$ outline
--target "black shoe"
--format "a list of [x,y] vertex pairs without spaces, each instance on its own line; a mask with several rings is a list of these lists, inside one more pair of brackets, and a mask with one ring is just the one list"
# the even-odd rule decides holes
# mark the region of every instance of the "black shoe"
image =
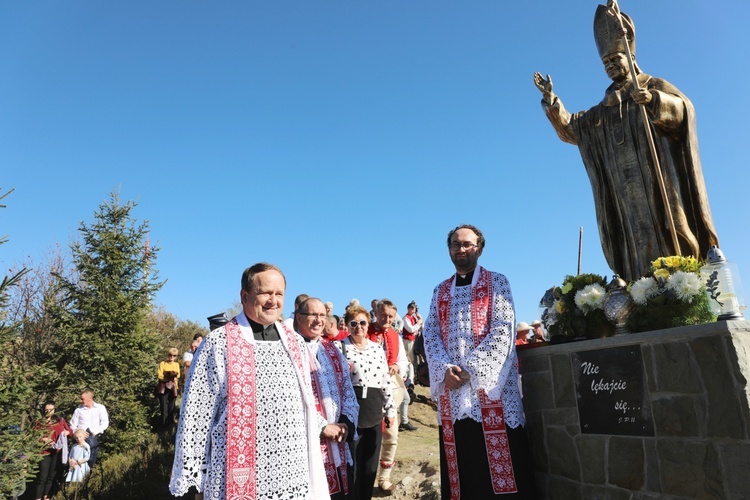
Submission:
[[403,423],[399,425],[399,431],[415,431],[419,428],[413,425],[409,422],[405,423]]

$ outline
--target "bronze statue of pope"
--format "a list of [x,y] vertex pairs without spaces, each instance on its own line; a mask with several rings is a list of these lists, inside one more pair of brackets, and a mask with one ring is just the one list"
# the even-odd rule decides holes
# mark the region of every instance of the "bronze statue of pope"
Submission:
[[[594,193],[599,233],[604,254],[611,269],[629,282],[648,273],[652,261],[661,256],[680,254],[703,258],[711,246],[718,244],[706,192],[698,150],[694,107],[689,99],[669,82],[641,72],[635,61],[635,40],[633,23],[628,16],[612,9],[617,1],[611,0],[607,6],[599,5],[595,15],[594,30],[597,47],[606,72],[612,82],[600,103],[587,110],[570,114],[553,90],[552,77],[534,73],[534,82],[542,94],[542,107],[561,140],[578,146]],[[652,148],[658,158],[654,162]],[[649,148],[650,134],[653,146]],[[622,25],[617,18],[621,14]]]

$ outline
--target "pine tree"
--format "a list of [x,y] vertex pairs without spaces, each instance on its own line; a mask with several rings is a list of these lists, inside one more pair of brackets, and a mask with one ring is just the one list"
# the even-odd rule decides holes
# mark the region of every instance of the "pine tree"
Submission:
[[81,391],[87,387],[94,391],[94,400],[106,406],[110,417],[110,427],[105,434],[105,449],[121,451],[141,442],[149,431],[149,417],[154,406],[152,391],[155,384],[155,369],[158,359],[160,339],[145,327],[145,320],[150,310],[154,293],[162,287],[154,267],[158,248],[148,248],[148,223],[135,221],[130,214],[136,206],[135,202],[120,203],[118,192],[112,192],[109,200],[100,206],[91,224],[81,223],[79,230],[82,240],[71,245],[72,259],[76,271],[74,277],[56,276],[63,298],[63,306],[52,310],[61,342],[60,356],[57,361],[60,395],[69,401],[76,401]]
[[[6,311],[9,301],[9,291],[11,287],[16,286],[27,270],[23,269],[10,276],[5,276],[0,283],[0,497],[11,498],[16,494],[23,491],[26,478],[34,473],[41,451],[39,439],[40,435],[31,424],[33,418],[34,406],[28,403],[33,397],[33,374],[26,371],[16,358],[18,339],[18,323],[6,322]],[[12,192],[11,190],[0,196],[0,200]],[[6,243],[7,239],[2,237],[0,244]]]

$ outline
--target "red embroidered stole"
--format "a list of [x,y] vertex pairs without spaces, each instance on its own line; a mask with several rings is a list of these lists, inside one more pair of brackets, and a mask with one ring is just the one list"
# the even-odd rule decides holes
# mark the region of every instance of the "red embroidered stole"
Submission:
[[[502,403],[501,399],[494,401],[489,399],[484,390],[479,390],[483,430],[494,494],[514,493],[517,491],[508,442]],[[487,334],[488,320],[492,308],[490,302],[492,298],[492,274],[481,267],[476,269],[479,274],[476,284],[471,291],[471,321],[475,348]],[[451,500],[460,500],[460,484],[449,389],[445,386],[440,398],[440,417],[451,492]],[[447,349],[450,329],[451,287],[455,276],[441,283],[438,292],[438,318],[444,345]]]
[[[227,339],[227,433],[226,500],[238,500],[255,499],[257,495],[256,444],[257,435],[256,390],[256,369],[254,357],[254,345],[244,340],[238,322],[234,319],[225,326]],[[289,336],[293,335],[282,325],[279,332],[283,344],[297,372],[304,374],[301,350],[298,343]]]
[[[325,438],[321,438],[320,443],[324,466],[330,494],[338,493],[343,490],[348,496],[349,490],[347,470],[346,442],[335,443]],[[344,397],[343,388],[345,382],[337,347],[333,343],[327,342],[319,342],[319,349],[323,349],[324,355],[328,356],[333,367],[339,394],[339,399],[343,408]],[[321,388],[321,384],[317,370],[311,369],[311,378],[317,411],[329,422],[332,416],[326,415],[325,408],[322,403],[323,395]],[[341,482],[336,471],[334,453],[338,452],[341,464],[339,467]],[[315,368],[315,361],[310,353],[311,368]]]

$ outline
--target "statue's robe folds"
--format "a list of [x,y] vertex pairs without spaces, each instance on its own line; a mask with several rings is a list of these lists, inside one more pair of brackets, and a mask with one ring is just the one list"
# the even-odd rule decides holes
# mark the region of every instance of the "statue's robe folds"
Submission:
[[[551,105],[541,101],[547,116],[562,140],[578,146],[590,180],[594,196],[599,232],[604,254],[610,267],[625,280],[632,281],[646,274],[652,261],[659,257],[678,254],[669,231],[667,214],[647,139],[640,106],[632,100],[629,91],[619,90],[614,84],[607,89],[604,99],[591,109],[570,115],[558,98]],[[646,108],[680,247],[680,254],[704,258],[711,245],[719,245],[708,202],[698,150],[694,109],[688,98],[668,82],[641,73],[638,77],[640,86],[651,90],[653,98]]]

